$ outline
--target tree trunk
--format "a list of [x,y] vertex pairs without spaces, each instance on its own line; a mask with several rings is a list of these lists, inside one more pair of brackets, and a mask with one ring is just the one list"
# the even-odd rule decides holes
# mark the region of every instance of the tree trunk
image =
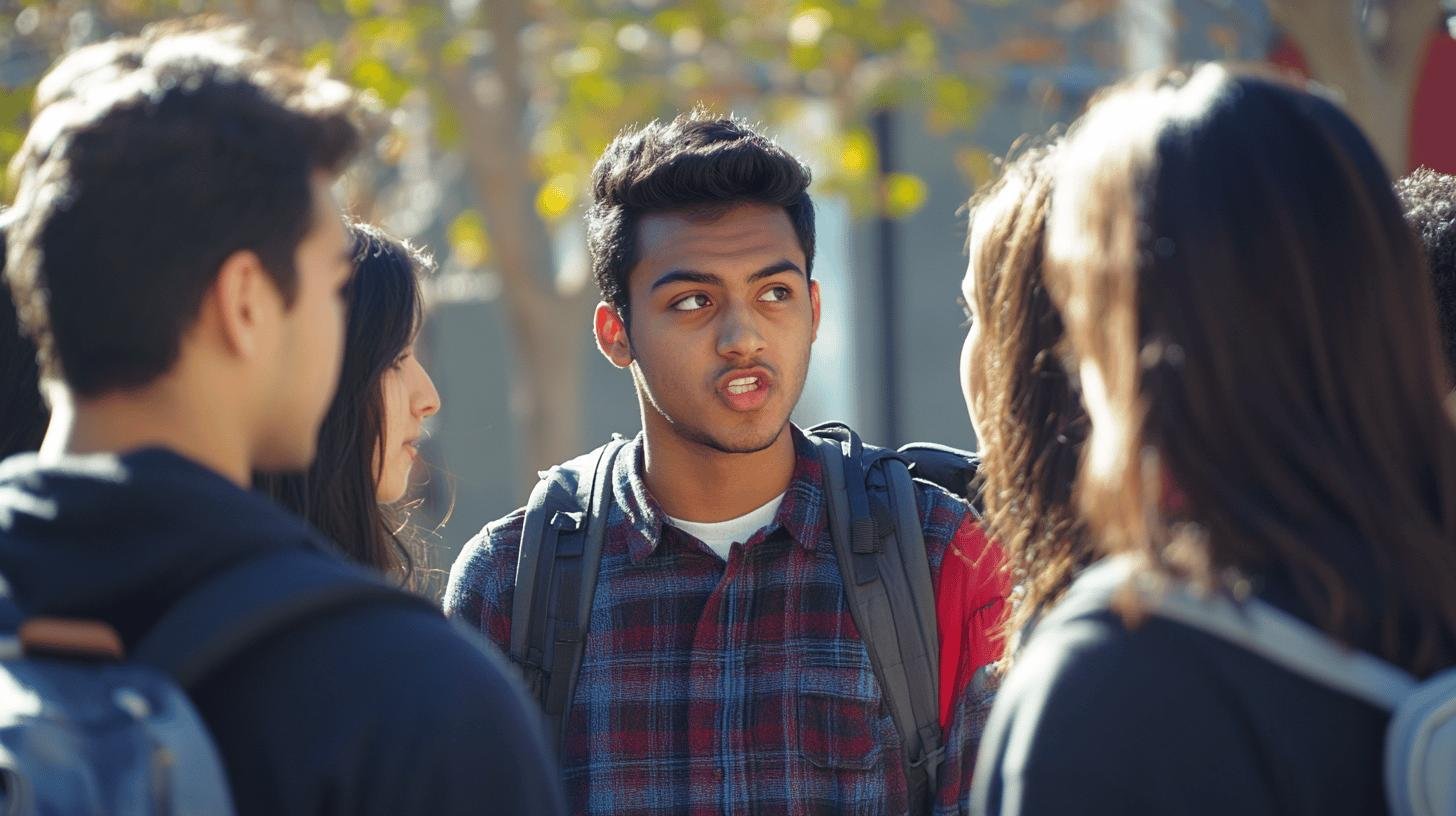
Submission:
[[1388,0],[1383,5],[1383,25],[1368,27],[1358,18],[1358,3],[1351,0],[1267,0],[1273,20],[1301,52],[1312,78],[1342,92],[1346,109],[1370,139],[1393,177],[1408,171],[1412,107],[1429,36],[1441,17],[1440,0]]
[[586,292],[557,292],[548,234],[531,207],[536,194],[529,172],[531,156],[520,129],[525,119],[525,90],[520,74],[520,33],[527,21],[521,0],[500,0],[489,5],[494,71],[483,76],[470,71],[468,66],[437,66],[450,99],[461,120],[471,186],[481,207],[496,258],[509,323],[514,340],[512,409],[518,426],[525,431],[519,471],[523,488],[535,482],[537,471],[579,453],[581,416],[582,338],[590,302]]

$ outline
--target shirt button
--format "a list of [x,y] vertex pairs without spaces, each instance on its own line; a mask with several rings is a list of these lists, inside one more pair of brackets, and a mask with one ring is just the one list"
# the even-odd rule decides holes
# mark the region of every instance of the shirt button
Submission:
[[720,767],[716,767],[718,768],[714,768],[713,775],[715,781],[722,781],[724,777],[724,770]]

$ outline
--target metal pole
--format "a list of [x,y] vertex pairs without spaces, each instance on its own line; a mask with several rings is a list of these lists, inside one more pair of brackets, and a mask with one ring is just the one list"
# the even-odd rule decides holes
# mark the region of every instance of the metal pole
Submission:
[[[880,361],[883,388],[884,438],[880,443],[889,446],[901,445],[899,407],[900,388],[898,343],[897,252],[897,238],[896,225],[882,210],[877,217],[877,250],[879,295]],[[877,147],[879,174],[881,182],[895,170],[894,155],[894,124],[892,110],[882,109],[873,114],[871,124]]]

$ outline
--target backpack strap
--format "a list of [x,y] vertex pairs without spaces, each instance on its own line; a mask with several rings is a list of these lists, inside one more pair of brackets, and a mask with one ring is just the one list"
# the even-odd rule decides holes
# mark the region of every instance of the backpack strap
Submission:
[[867,455],[857,435],[846,427],[821,425],[809,430],[824,466],[826,502],[830,530],[843,577],[847,599],[902,741],[902,758],[912,812],[929,813],[937,791],[939,772],[944,753],[938,713],[938,641],[933,588],[914,487],[906,463],[887,450],[875,449]]
[[1142,606],[1153,614],[1195,628],[1253,653],[1296,674],[1386,710],[1395,710],[1417,685],[1417,681],[1406,672],[1382,660],[1347,647],[1294,616],[1256,598],[1237,603],[1222,595],[1200,595],[1178,583],[1161,583],[1155,586],[1139,579],[1134,558],[1125,554],[1106,558],[1087,568],[1048,618],[1067,619],[1111,608],[1117,594],[1128,589],[1137,593]]
[[511,623],[510,657],[523,671],[530,694],[541,703],[559,752],[564,743],[568,706],[573,697],[582,659],[612,493],[611,482],[616,455],[626,441],[618,437],[597,450],[545,472],[528,499],[519,551]]
[[984,519],[984,504],[982,496],[982,486],[977,480],[980,458],[978,453],[934,443],[919,442],[903,445],[898,452],[898,457],[908,463],[911,476],[937,485],[970,504],[978,520]]
[[187,593],[167,611],[133,650],[132,659],[158,668],[169,674],[184,690],[191,691],[231,661],[259,645],[299,625],[356,605],[387,603],[415,606],[436,615],[439,611],[426,599],[390,586],[369,573],[332,555],[299,547],[291,547],[253,558],[228,568]]

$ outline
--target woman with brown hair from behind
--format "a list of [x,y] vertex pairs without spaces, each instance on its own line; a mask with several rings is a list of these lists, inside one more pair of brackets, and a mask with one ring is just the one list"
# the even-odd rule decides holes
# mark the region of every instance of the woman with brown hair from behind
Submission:
[[[1283,83],[1214,65],[1132,79],[1099,99],[1072,131],[1058,156],[1047,238],[1048,282],[1065,318],[1092,427],[1079,482],[1079,501],[1102,550],[1130,569],[1136,586],[1256,598],[1347,644],[1423,678],[1456,662],[1456,424],[1446,397],[1451,385],[1439,348],[1429,281],[1380,161],[1354,124],[1329,101]],[[1111,607],[1079,604],[1102,564],[1084,573],[1061,604],[1042,618],[1003,686],[982,745],[977,813],[1367,814],[1384,812],[1383,751],[1388,712],[1211,634],[1148,612],[1150,595],[1123,591]]]
[[1052,147],[1040,146],[1024,151],[1008,162],[1002,174],[973,198],[969,204],[968,265],[962,284],[962,300],[968,319],[960,369],[967,406],[978,441],[983,500],[988,532],[1005,550],[1016,588],[1007,629],[1014,650],[1017,633],[1060,596],[1077,572],[1094,558],[1073,500],[1073,484],[1087,424],[1079,393],[1064,367],[1064,332],[1062,320],[1046,289],[1043,274],[1045,224],[1051,197]]

